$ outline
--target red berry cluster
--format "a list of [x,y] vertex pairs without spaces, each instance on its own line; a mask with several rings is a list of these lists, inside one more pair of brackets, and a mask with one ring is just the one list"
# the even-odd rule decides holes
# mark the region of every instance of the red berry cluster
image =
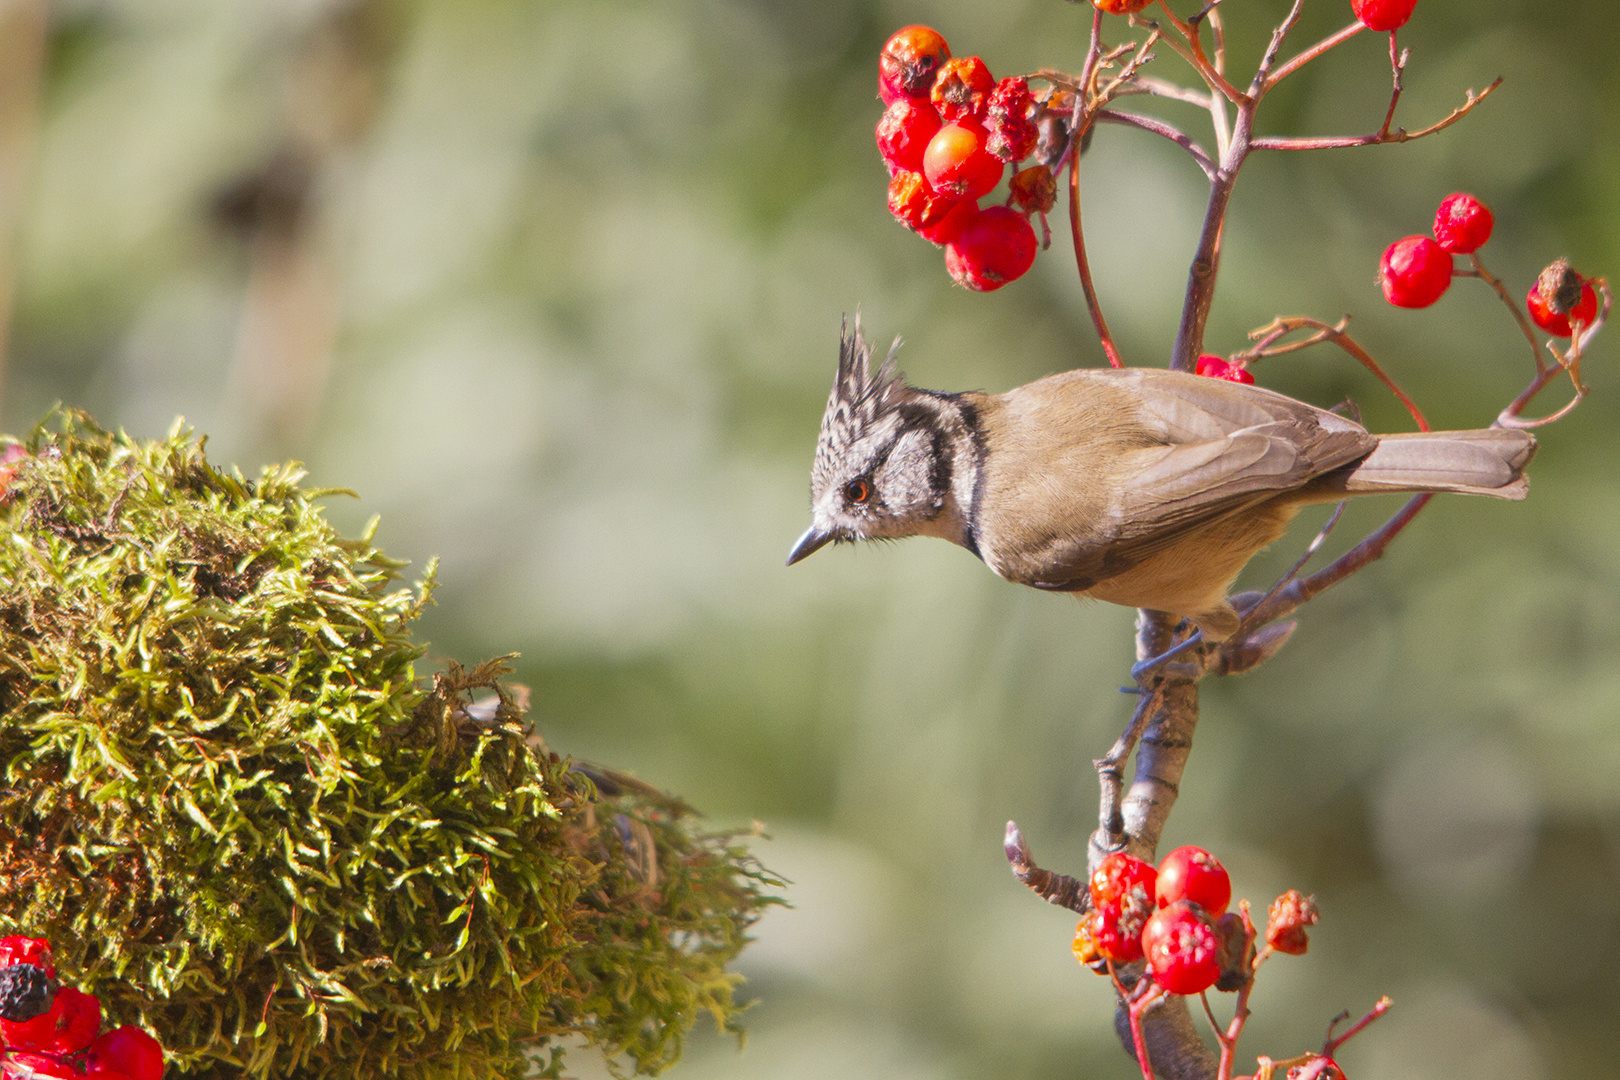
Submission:
[[137,1026],[125,1025],[101,1031],[102,1011],[98,997],[58,983],[49,942],[35,938],[10,936],[0,938],[0,1080],[162,1080],[164,1051],[156,1038]]
[[[1495,223],[1491,211],[1473,195],[1456,192],[1442,200],[1435,215],[1431,237],[1416,235],[1400,239],[1386,249],[1381,261],[1379,279],[1386,299],[1394,306],[1422,309],[1433,304],[1447,291],[1456,272],[1452,255],[1472,255],[1489,240]],[[1543,271],[1527,295],[1526,302],[1531,321],[1545,332],[1556,337],[1571,337],[1577,327],[1593,325],[1598,313],[1598,294],[1592,282],[1573,270],[1567,260],[1559,259]],[[1198,371],[1204,373],[1202,359]]]
[[1037,104],[1024,78],[994,79],[981,57],[952,58],[944,37],[927,26],[907,26],[890,37],[879,59],[879,94],[887,108],[876,129],[877,145],[891,175],[887,204],[894,217],[932,243],[944,246],[947,269],[955,281],[977,291],[994,290],[1028,272],[1039,245],[1028,215],[1048,212],[1055,203],[1055,184],[1049,169],[1037,163],[1013,175],[1006,204],[980,208],[979,202],[1000,184],[1008,164],[1022,161],[1035,151],[1039,133],[1033,118]]
[[[1073,948],[1078,960],[1100,972],[1145,958],[1148,975],[1164,992],[1191,996],[1212,988],[1234,992],[1250,982],[1255,966],[1254,931],[1245,902],[1237,913],[1228,910],[1232,893],[1229,874],[1215,857],[1200,847],[1183,846],[1165,855],[1157,867],[1126,853],[1112,853],[1099,864],[1088,884],[1092,907],[1077,927]],[[1266,933],[1268,952],[1303,953],[1307,944],[1306,929],[1318,919],[1313,900],[1291,890],[1271,905]]]
[[1098,866],[1088,883],[1093,909],[1079,922],[1073,948],[1080,961],[1096,968],[1128,963],[1145,957],[1151,977],[1169,993],[1195,994],[1216,985],[1223,972],[1223,963],[1243,962],[1241,945],[1234,956],[1229,946],[1234,926],[1239,943],[1244,935],[1240,918],[1227,912],[1231,891],[1229,875],[1217,860],[1202,848],[1181,847],[1166,855],[1157,868],[1125,852],[1108,855]]

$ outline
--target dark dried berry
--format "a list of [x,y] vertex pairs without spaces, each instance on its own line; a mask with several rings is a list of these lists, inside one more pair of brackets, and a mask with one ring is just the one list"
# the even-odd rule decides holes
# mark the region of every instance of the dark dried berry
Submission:
[[54,987],[44,968],[33,964],[20,963],[0,969],[0,1019],[15,1023],[32,1019],[49,1011],[54,997]]
[[1010,192],[1016,206],[1027,213],[1048,213],[1054,208],[1056,196],[1055,181],[1050,171],[1043,165],[1033,165],[1020,171],[1013,176],[1010,183]]

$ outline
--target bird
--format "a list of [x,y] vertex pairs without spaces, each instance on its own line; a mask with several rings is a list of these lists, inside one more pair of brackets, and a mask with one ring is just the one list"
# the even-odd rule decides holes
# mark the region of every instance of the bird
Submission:
[[899,338],[876,372],[858,318],[842,331],[837,375],[824,413],[811,472],[811,523],[789,552],[789,567],[827,545],[922,535],[944,538],[968,550],[1004,579],[1035,588],[1158,611],[1188,620],[1209,641],[1225,641],[1242,623],[1228,593],[1250,558],[1279,538],[1301,507],[1383,492],[1453,492],[1519,500],[1529,491],[1524,469],[1536,450],[1536,440],[1524,430],[1506,428],[1376,435],[1344,416],[1258,386],[1161,368],[1082,368],[1053,374],[1001,394],[935,391],[911,387],[895,369]]

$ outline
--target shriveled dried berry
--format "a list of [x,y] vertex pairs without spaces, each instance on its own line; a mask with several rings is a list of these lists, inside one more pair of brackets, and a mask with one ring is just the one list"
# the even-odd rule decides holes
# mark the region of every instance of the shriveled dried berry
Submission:
[[1527,305],[1531,319],[1542,330],[1556,337],[1571,337],[1575,322],[1589,327],[1597,317],[1598,297],[1593,285],[1572,269],[1567,259],[1558,259],[1544,270],[1527,296]]
[[1229,911],[1213,921],[1217,937],[1220,974],[1215,984],[1216,989],[1225,992],[1236,992],[1253,980],[1253,964],[1256,954],[1253,942],[1243,919],[1238,913]]
[[891,213],[912,231],[919,231],[941,220],[960,201],[953,197],[940,195],[931,188],[921,173],[901,171],[893,176],[889,184],[888,205]]
[[1295,890],[1289,890],[1275,899],[1269,909],[1266,933],[1267,944],[1275,951],[1302,956],[1308,949],[1308,927],[1316,924],[1319,917],[1313,896],[1306,896]]
[[926,104],[940,68],[951,58],[948,45],[942,35],[932,28],[914,24],[896,31],[886,42],[879,59],[879,95],[886,106],[903,97]]
[[1015,205],[1026,213],[1049,213],[1055,205],[1056,195],[1055,178],[1045,165],[1033,165],[1016,173],[1009,182],[1011,196]]
[[986,114],[989,98],[997,84],[981,57],[971,57],[948,59],[940,69],[930,94],[930,100],[946,123],[967,118],[982,120]]
[[42,966],[30,963],[19,963],[0,969],[0,1020],[19,1023],[47,1013],[51,1008],[55,993],[54,985]]

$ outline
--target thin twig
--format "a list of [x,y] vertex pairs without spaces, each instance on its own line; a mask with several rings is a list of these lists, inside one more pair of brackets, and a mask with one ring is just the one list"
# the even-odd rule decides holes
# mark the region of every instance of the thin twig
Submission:
[[1334,326],[1308,317],[1278,317],[1271,324],[1250,333],[1251,338],[1263,337],[1273,341],[1279,328],[1284,334],[1301,328],[1313,328],[1318,332],[1301,341],[1282,346],[1274,345],[1240,354],[1252,359],[1278,355],[1327,341],[1337,345],[1356,359],[1382,382],[1407,409],[1420,431],[1431,430],[1424,416],[1411,399],[1380,366],[1363,347],[1344,331],[1349,321],[1346,317]]
[[1392,70],[1393,89],[1380,134],[1388,136],[1403,89],[1403,79],[1404,69],[1410,58],[1410,50],[1398,50],[1396,31],[1389,31],[1389,51]]
[[1413,497],[1392,517],[1343,556],[1316,574],[1295,581],[1265,603],[1258,606],[1252,614],[1255,625],[1262,625],[1290,613],[1316,595],[1382,557],[1391,542],[1415,517],[1432,497],[1432,493],[1423,493]]
[[1233,636],[1233,640],[1242,640],[1260,624],[1254,616],[1271,600],[1296,579],[1305,566],[1321,547],[1338,523],[1346,506],[1347,501],[1340,501],[1330,516],[1296,561],[1253,606],[1245,616]]
[[1142,695],[1129,723],[1108,753],[1092,762],[1098,776],[1100,792],[1099,827],[1092,841],[1094,847],[1104,852],[1117,850],[1121,847],[1124,830],[1122,811],[1123,783],[1123,766],[1136,746],[1149,718],[1161,703],[1162,693],[1158,689]]
[[1280,150],[1304,150],[1346,148],[1407,142],[1434,134],[1452,125],[1470,112],[1502,84],[1502,79],[1498,78],[1478,94],[1468,91],[1465,103],[1439,122],[1416,132],[1407,132],[1403,129],[1377,132],[1367,136],[1345,137],[1312,137],[1300,138],[1278,137],[1259,137],[1252,140],[1250,146],[1255,149]]
[[[1246,101],[1246,95],[1231,84],[1211,62],[1205,53],[1197,26],[1182,19],[1171,10],[1166,0],[1156,0],[1171,24],[1182,37],[1187,49],[1176,48],[1197,71],[1211,89],[1235,104]],[[1149,26],[1156,26],[1155,21],[1133,15],[1133,20]],[[1174,39],[1166,38],[1174,46]]]
[[1140,96],[1152,96],[1187,103],[1204,111],[1208,108],[1209,95],[1189,87],[1185,87],[1166,79],[1139,74],[1130,85],[1121,88],[1117,97]]
[[1124,363],[1108,327],[1097,296],[1089,266],[1083,235],[1079,191],[1079,173],[1080,155],[1074,153],[1069,163],[1069,214],[1071,225],[1071,235],[1080,279],[1087,306],[1101,345],[1112,367],[1121,369]]
[[1356,1035],[1371,1023],[1381,1017],[1392,1006],[1392,999],[1386,995],[1380,998],[1373,1009],[1341,1036],[1333,1037],[1332,1030],[1337,1021],[1329,1027],[1327,1039],[1324,1043],[1322,1053],[1323,1057],[1329,1057],[1344,1043]]
[[1138,74],[1130,86],[1124,87],[1119,92],[1121,96],[1133,94],[1145,94],[1188,103],[1207,111],[1211,100],[1210,95],[1158,77]]
[[[1544,367],[1520,395],[1501,412],[1493,426],[1520,429],[1531,429],[1549,424],[1565,416],[1583,401],[1587,391],[1579,376],[1579,361],[1587,344],[1603,326],[1611,307],[1611,298],[1605,279],[1592,279],[1602,295],[1602,304],[1592,325],[1580,329],[1556,364]],[[1523,419],[1521,413],[1544,388],[1565,372],[1569,373],[1576,392],[1574,398],[1555,413],[1538,419]]]
[[1260,97],[1271,91],[1276,85],[1308,63],[1353,37],[1365,29],[1364,24],[1357,20],[1334,34],[1318,42],[1295,56],[1267,75],[1264,84],[1259,90]]
[[1267,49],[1257,69],[1249,90],[1249,96],[1258,99],[1269,87],[1268,76],[1276,60],[1285,37],[1297,22],[1302,10],[1303,0],[1295,0],[1289,14],[1274,30]]
[[1209,179],[1215,180],[1217,167],[1206,150],[1190,137],[1172,125],[1153,117],[1132,113],[1121,112],[1109,109],[1097,112],[1096,120],[1137,128],[1163,137],[1186,150]]
[[1072,241],[1080,280],[1090,316],[1105,354],[1113,368],[1123,367],[1124,363],[1106,323],[1091,275],[1083,234],[1079,192],[1079,144],[1091,122],[1086,100],[1090,85],[1096,74],[1102,53],[1101,34],[1103,12],[1097,8],[1093,14],[1090,42],[1072,114],[1069,142],[1066,152],[1069,171],[1069,205]]

